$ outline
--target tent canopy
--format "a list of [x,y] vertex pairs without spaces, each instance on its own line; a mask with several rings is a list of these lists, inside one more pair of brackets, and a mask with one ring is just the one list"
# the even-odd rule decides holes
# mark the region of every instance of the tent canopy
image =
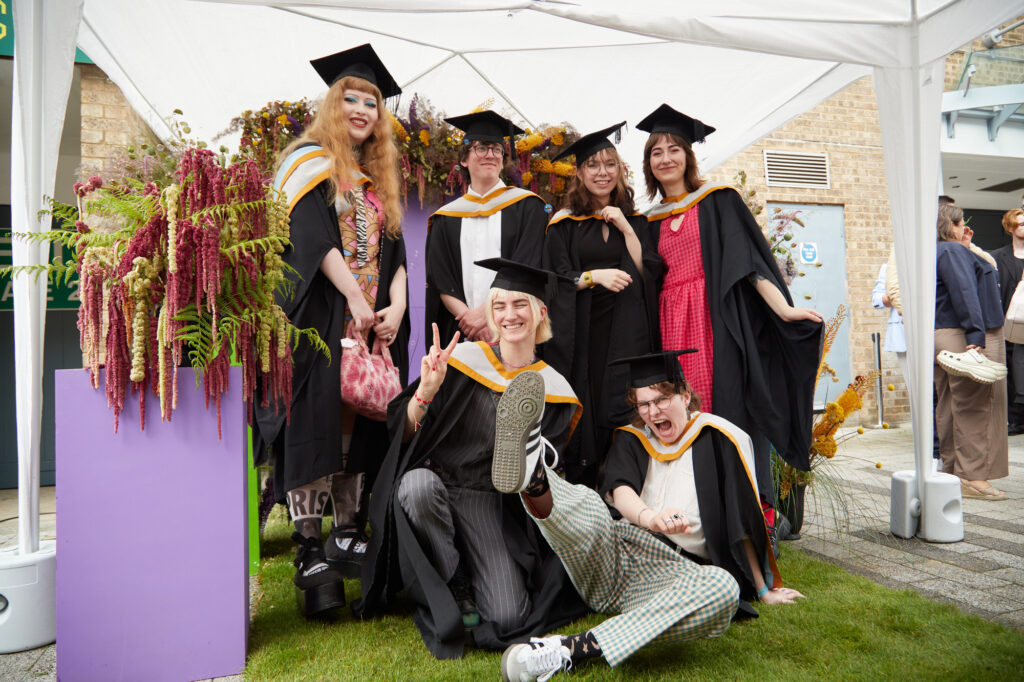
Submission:
[[[407,93],[425,93],[440,110],[454,116],[494,97],[493,107],[530,126],[568,120],[584,133],[623,119],[633,124],[663,101],[719,129],[697,152],[705,171],[865,74],[875,76],[910,354],[910,386],[919,480],[923,480],[931,450],[930,383],[934,313],[935,197],[938,191],[939,123],[944,57],[951,50],[1024,13],[1024,0],[780,0],[771,4],[756,0],[511,0],[209,0],[19,0],[13,6],[20,36],[32,36],[28,47],[16,42],[15,62],[33,61],[15,81],[15,104],[23,121],[38,121],[47,134],[60,127],[68,89],[73,29],[81,12],[77,44],[105,71],[159,135],[170,135],[163,118],[179,107],[198,138],[212,140],[238,112],[274,100],[316,96],[325,89],[307,62],[311,58],[370,41]],[[14,231],[43,228],[36,217],[43,193],[52,195],[55,150],[39,143],[35,132],[14,127],[12,145],[27,162],[11,174]],[[20,481],[30,482],[33,465],[37,481],[41,366],[35,359],[17,366]],[[15,278],[17,354],[42,344],[42,296],[25,275]],[[624,139],[623,154],[636,165],[643,136],[635,133]],[[39,263],[39,249],[15,248],[14,264]]]
[[[994,0],[904,0],[761,3],[753,0],[706,2],[591,0],[578,1],[422,0],[306,0],[271,4],[263,0],[193,1],[85,0],[78,44],[122,89],[132,104],[162,137],[170,133],[163,119],[180,108],[198,138],[212,141],[238,113],[272,100],[314,97],[325,90],[307,60],[364,42],[371,42],[409,96],[420,92],[450,116],[465,112],[486,101],[526,126],[569,121],[584,133],[624,118],[633,124],[663,101],[719,128],[696,152],[707,170],[877,67],[895,67],[935,60],[1014,14],[1013,4]],[[630,160],[638,155],[643,135],[628,134],[623,151]],[[233,135],[220,141],[234,145]]]

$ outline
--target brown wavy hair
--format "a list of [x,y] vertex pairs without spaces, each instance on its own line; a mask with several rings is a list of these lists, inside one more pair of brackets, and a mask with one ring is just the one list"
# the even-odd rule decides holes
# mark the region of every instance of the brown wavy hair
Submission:
[[[701,398],[693,389],[687,380],[683,378],[682,382],[665,381],[649,386],[659,392],[662,396],[681,395],[685,392],[690,392],[690,400],[686,409],[691,413],[700,409],[702,402]],[[626,400],[628,405],[633,409],[631,424],[637,428],[644,428],[644,423],[637,410],[636,388],[630,387],[627,392]]]
[[1004,214],[1002,218],[1002,227],[1007,234],[1012,235],[1017,226],[1017,220],[1020,215],[1024,214],[1024,210],[1020,209],[1011,209]]
[[644,148],[643,170],[648,199],[652,201],[656,199],[660,193],[662,199],[666,198],[666,193],[660,182],[656,180],[652,171],[650,159],[653,147],[665,138],[684,149],[686,161],[686,167],[684,173],[684,180],[687,192],[694,192],[705,183],[700,174],[696,158],[691,145],[683,138],[670,133],[656,133],[649,136]]
[[[634,191],[626,181],[626,172],[624,163],[614,146],[599,151],[587,159],[608,160],[609,157],[618,163],[618,177],[616,183],[609,197],[608,205],[618,207],[626,217],[635,213]],[[562,203],[562,208],[568,208],[573,214],[578,216],[589,215],[601,209],[596,200],[586,187],[582,177],[584,171],[582,166],[577,166],[576,174],[572,179]]]
[[[385,222],[383,228],[388,238],[395,239],[401,234],[402,212],[397,148],[394,142],[392,124],[379,89],[368,81],[354,76],[347,76],[334,83],[328,90],[313,120],[302,136],[289,145],[279,156],[279,162],[300,145],[311,142],[321,145],[331,162],[332,170],[331,184],[332,196],[340,189],[343,193],[351,188],[350,179],[353,170],[361,166],[373,181],[373,189],[384,207]],[[377,103],[378,119],[372,133],[361,146],[360,158],[356,158],[349,133],[347,120],[341,115],[344,93],[348,88],[374,94]]]
[[939,207],[937,222],[937,237],[938,241],[958,241],[953,229],[954,225],[963,220],[963,213],[962,209],[955,205],[943,205]]

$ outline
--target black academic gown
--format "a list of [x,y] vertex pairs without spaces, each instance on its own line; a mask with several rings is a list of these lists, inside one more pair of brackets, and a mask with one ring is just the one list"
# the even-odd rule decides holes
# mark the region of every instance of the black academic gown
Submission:
[[[596,474],[610,443],[611,431],[629,422],[633,409],[625,402],[629,385],[629,367],[625,365],[609,366],[611,360],[654,352],[660,348],[657,319],[657,283],[662,267],[661,259],[649,241],[646,218],[638,214],[627,218],[641,243],[643,274],[638,272],[627,250],[622,233],[613,226],[609,226],[609,242],[617,245],[621,256],[616,266],[631,276],[633,282],[615,295],[609,335],[605,338],[595,338],[591,323],[591,304],[595,290],[577,290],[572,282],[559,281],[557,294],[548,307],[554,336],[545,346],[544,359],[568,379],[584,407],[581,423],[563,458],[569,482],[595,485],[597,480],[574,480],[572,472],[583,470]],[[557,219],[547,231],[544,267],[574,280],[591,267],[581,261],[580,246],[584,225],[604,222],[595,217],[579,220],[569,217]],[[601,396],[594,396],[591,360],[595,344],[604,350],[605,362],[598,370],[603,374]],[[602,439],[599,429],[608,432]]]
[[[428,221],[428,233],[425,245],[426,279],[427,289],[424,301],[425,311],[425,339],[432,339],[432,322],[438,324],[441,339],[451,339],[458,328],[457,322],[440,299],[442,294],[449,294],[465,303],[467,298],[463,288],[461,242],[462,217],[433,214]],[[542,267],[544,235],[549,216],[542,199],[532,194],[501,210],[501,234],[500,257],[536,267]]]
[[[463,655],[466,639],[459,609],[450,591],[419,543],[397,497],[398,486],[403,474],[422,465],[457,420],[472,418],[467,412],[467,402],[459,399],[475,381],[449,366],[444,383],[432,402],[419,430],[408,443],[401,443],[408,403],[419,384],[418,379],[389,405],[388,423],[391,444],[378,476],[370,501],[371,536],[362,571],[362,598],[352,606],[359,617],[375,615],[391,606],[402,588],[416,604],[414,620],[428,649],[439,659],[459,658]],[[513,632],[500,631],[493,623],[483,622],[472,630],[471,639],[476,648],[501,650],[513,642],[544,634],[584,615],[587,610],[568,577],[558,557],[550,548],[525,511],[517,494],[503,495],[507,546],[526,574],[532,609],[527,622]],[[547,403],[542,425],[555,419],[557,410],[576,409],[573,403]]]
[[[707,296],[714,339],[713,356],[713,412],[737,425],[753,437],[760,481],[763,486],[762,471],[768,471],[767,448],[757,446],[761,436],[766,437],[790,465],[807,471],[813,418],[813,395],[823,340],[821,323],[806,321],[786,322],[774,314],[747,278],[755,273],[774,283],[792,306],[792,299],[767,242],[739,193],[729,187],[708,193],[699,204],[699,226]],[[661,219],[650,221],[652,243],[657,249]]]
[[[285,273],[294,287],[294,297],[278,295],[278,303],[296,328],[314,328],[331,350],[330,362],[303,338],[293,352],[293,374],[290,424],[286,425],[283,406],[275,416],[273,407],[257,408],[258,429],[254,429],[254,452],[258,463],[273,461],[275,489],[279,503],[283,502],[287,491],[336,472],[366,473],[370,485],[387,445],[386,424],[361,417],[356,418],[348,456],[343,458],[341,442],[340,341],[345,335],[346,299],[319,269],[321,261],[332,248],[343,251],[335,208],[327,199],[329,188],[325,181],[299,199],[291,212],[290,244],[282,258],[295,272]],[[390,285],[399,267],[406,264],[405,241],[400,235],[396,240],[385,237],[381,240],[380,279],[375,309],[380,310],[390,305]],[[407,308],[394,341],[389,349],[395,365],[399,368],[402,384],[407,382],[408,348],[410,324]],[[372,348],[374,333],[370,331],[368,342]]]
[[[768,565],[774,575],[773,588],[782,584],[769,539],[762,509],[740,454],[725,433],[707,424],[700,431],[690,446],[692,455],[694,476],[701,522],[711,563],[728,571],[739,582],[741,600],[754,601],[757,592],[743,541],[744,537],[749,537],[762,567]],[[625,485],[641,495],[651,458],[641,436],[633,432],[619,429],[608,454],[599,490],[604,500],[610,500],[613,489]],[[748,603],[740,609],[748,615],[757,616]]]

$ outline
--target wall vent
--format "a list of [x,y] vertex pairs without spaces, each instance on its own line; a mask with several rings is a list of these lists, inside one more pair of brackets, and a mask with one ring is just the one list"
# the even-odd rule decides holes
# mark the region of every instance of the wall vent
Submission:
[[773,150],[763,150],[767,182],[769,186],[815,188],[830,189],[830,171],[827,153],[811,153]]

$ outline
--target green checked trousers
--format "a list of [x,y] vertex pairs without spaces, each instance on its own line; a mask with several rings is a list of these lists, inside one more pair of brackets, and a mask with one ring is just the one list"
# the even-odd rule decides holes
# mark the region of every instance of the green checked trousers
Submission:
[[728,572],[716,566],[701,566],[681,556],[648,532],[624,520],[614,521],[598,494],[586,486],[569,484],[548,468],[547,472],[554,507],[546,519],[534,519],[542,533],[559,557],[578,592],[594,611],[613,615],[592,630],[609,665],[616,666],[648,642],[680,641],[719,636],[726,630],[738,605],[739,586]]

